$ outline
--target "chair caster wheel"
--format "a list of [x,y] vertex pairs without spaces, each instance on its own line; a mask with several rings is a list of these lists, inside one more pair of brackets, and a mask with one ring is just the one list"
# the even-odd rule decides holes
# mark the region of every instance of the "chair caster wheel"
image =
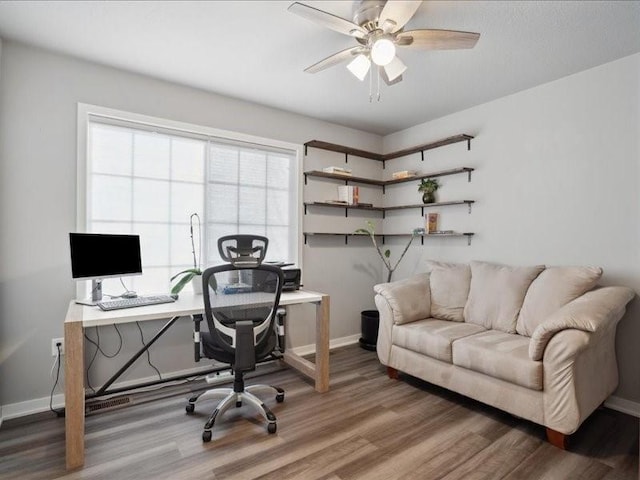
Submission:
[[212,436],[212,432],[209,430],[204,430],[202,436],[202,441],[206,443],[211,441]]
[[276,433],[277,428],[277,424],[275,423],[269,423],[267,427],[268,433],[272,434]]
[[284,400],[284,393],[279,393],[276,395],[276,399],[277,403],[282,403]]
[[190,403],[186,405],[185,409],[188,414],[189,414],[193,413],[195,409],[195,405]]

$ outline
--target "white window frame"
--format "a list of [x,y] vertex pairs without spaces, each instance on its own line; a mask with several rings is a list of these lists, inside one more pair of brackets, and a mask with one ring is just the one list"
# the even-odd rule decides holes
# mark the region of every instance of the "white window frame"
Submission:
[[[303,269],[303,236],[302,232],[303,216],[302,192],[303,180],[303,171],[302,167],[303,149],[301,145],[242,133],[219,129],[140,114],[94,105],[82,103],[78,103],[77,116],[77,193],[76,232],[86,232],[88,211],[87,196],[87,188],[90,181],[90,172],[88,168],[88,130],[91,117],[102,117],[111,121],[121,121],[131,126],[138,126],[143,129],[155,128],[189,136],[213,137],[212,140],[239,142],[270,148],[287,150],[295,152],[294,175],[297,187],[293,193],[295,197],[293,201],[296,208],[295,228],[296,232],[295,253],[294,257],[299,268]],[[84,287],[83,282],[77,282],[77,290],[78,298],[84,294]]]

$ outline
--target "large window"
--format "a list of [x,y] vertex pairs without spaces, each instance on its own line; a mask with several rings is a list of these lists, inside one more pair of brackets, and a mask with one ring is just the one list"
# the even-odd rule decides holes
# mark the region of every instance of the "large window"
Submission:
[[[127,287],[145,293],[168,291],[170,276],[193,265],[189,222],[191,214],[198,213],[202,224],[201,234],[194,228],[197,255],[201,253],[203,267],[220,263],[216,242],[220,236],[238,233],[252,233],[269,237],[268,259],[299,263],[298,254],[298,174],[296,150],[261,142],[240,141],[231,134],[225,138],[182,129],[177,129],[96,115],[88,115],[86,137],[86,183],[84,212],[79,213],[79,228],[95,233],[133,233],[141,236],[143,276],[125,279]],[[122,290],[118,280],[105,280],[104,290],[108,295]],[[199,249],[198,237],[203,240]]]

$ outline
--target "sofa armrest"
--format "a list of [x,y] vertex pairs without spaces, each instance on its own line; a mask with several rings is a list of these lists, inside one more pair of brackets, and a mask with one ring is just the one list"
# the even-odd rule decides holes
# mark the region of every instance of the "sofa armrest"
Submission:
[[626,304],[636,295],[631,289],[624,287],[603,287],[588,292],[567,304],[555,312],[535,329],[531,338],[529,346],[529,355],[532,360],[538,361],[542,360],[546,346],[555,334],[565,329],[575,329],[587,332],[597,332],[605,329],[613,323],[615,325],[621,318],[625,311]]
[[386,300],[391,310],[393,323],[397,325],[411,322],[429,317],[431,308],[429,282],[429,274],[419,274],[400,281],[375,285],[373,290]]

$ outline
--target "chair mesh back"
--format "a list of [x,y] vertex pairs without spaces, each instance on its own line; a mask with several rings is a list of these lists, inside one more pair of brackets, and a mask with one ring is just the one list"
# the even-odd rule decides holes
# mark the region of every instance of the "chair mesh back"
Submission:
[[235,346],[235,335],[234,326],[236,321],[245,320],[251,320],[254,325],[254,344],[258,347],[267,341],[268,337],[274,333],[273,325],[280,296],[283,280],[283,274],[279,268],[267,265],[262,265],[255,267],[238,267],[231,264],[208,268],[203,274],[204,285],[208,287],[203,290],[206,316],[210,333],[217,336],[226,350],[231,351]]

